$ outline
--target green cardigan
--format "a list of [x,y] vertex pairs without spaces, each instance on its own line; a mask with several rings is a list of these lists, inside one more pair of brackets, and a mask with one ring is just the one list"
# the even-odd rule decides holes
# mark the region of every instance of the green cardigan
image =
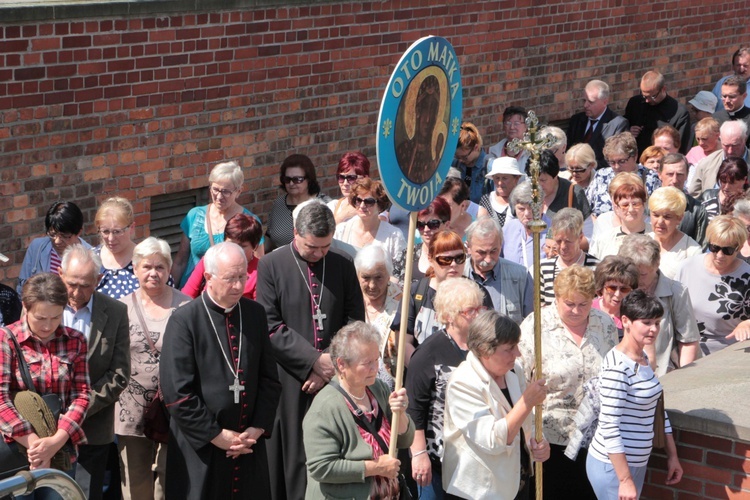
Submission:
[[[317,394],[303,421],[303,437],[307,461],[308,479],[305,499],[368,499],[371,488],[371,478],[365,478],[365,460],[372,460],[372,448],[362,439],[358,426],[341,393],[331,385],[327,385]],[[390,420],[392,415],[387,403],[389,395],[388,387],[381,380],[377,380],[370,388],[378,403],[379,408],[385,410],[384,417]],[[414,437],[415,426],[411,418],[404,414],[409,420],[407,432],[399,436],[397,443],[398,448],[406,448],[410,446]]]

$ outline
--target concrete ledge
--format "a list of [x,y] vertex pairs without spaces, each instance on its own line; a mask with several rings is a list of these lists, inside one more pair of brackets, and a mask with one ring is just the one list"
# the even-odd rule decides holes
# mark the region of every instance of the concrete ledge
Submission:
[[665,390],[665,401],[672,426],[681,429],[705,434],[750,442],[750,362],[750,340],[730,346],[691,365],[663,376],[660,380]]
[[22,22],[109,17],[124,17],[192,12],[209,12],[250,9],[259,7],[333,3],[337,0],[110,0],[3,0],[0,4],[0,25]]

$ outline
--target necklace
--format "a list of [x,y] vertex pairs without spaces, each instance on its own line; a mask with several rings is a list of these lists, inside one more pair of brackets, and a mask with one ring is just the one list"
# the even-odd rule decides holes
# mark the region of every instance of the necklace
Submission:
[[327,315],[321,312],[320,306],[322,299],[322,287],[324,284],[326,269],[326,260],[324,255],[323,260],[323,271],[321,279],[321,293],[317,300],[315,300],[313,292],[308,280],[303,272],[292,247],[292,243],[290,243],[289,247],[302,278],[310,293],[311,299],[315,308],[315,311],[312,317],[316,324],[316,330],[321,331],[324,329],[323,320],[327,319]]
[[245,390],[245,386],[239,383],[239,367],[241,364],[242,351],[243,333],[243,328],[241,307],[238,304],[239,310],[240,325],[239,338],[239,352],[236,366],[233,366],[228,357],[224,349],[219,336],[218,331],[212,319],[203,294],[201,296],[203,304],[225,361],[231,373],[234,377],[233,384],[228,388],[230,392],[234,392],[234,403],[239,405],[240,399],[239,401],[240,392]]
[[359,402],[363,402],[365,399],[367,395],[366,388],[363,395],[364,396],[358,397],[354,395],[350,392],[348,390],[344,389],[347,394],[356,401]]

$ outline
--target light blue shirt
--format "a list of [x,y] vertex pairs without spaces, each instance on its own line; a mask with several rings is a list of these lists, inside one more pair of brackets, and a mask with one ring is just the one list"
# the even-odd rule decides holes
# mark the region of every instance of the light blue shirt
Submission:
[[91,323],[94,297],[93,293],[88,303],[77,311],[74,311],[70,305],[65,306],[63,314],[63,325],[70,328],[77,330],[84,334],[87,340],[89,339],[91,328]]

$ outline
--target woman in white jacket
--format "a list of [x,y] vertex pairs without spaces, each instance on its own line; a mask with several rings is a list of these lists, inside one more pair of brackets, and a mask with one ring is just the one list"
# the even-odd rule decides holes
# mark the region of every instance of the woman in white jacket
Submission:
[[466,360],[453,372],[447,387],[444,432],[443,485],[447,493],[446,498],[497,499],[528,499],[533,460],[544,461],[549,457],[550,447],[545,438],[539,444],[533,439],[531,415],[534,406],[542,403],[546,395],[545,380],[536,380],[526,385],[522,369],[514,362],[519,355],[520,327],[493,309],[480,314],[471,324],[467,344],[470,351]]

